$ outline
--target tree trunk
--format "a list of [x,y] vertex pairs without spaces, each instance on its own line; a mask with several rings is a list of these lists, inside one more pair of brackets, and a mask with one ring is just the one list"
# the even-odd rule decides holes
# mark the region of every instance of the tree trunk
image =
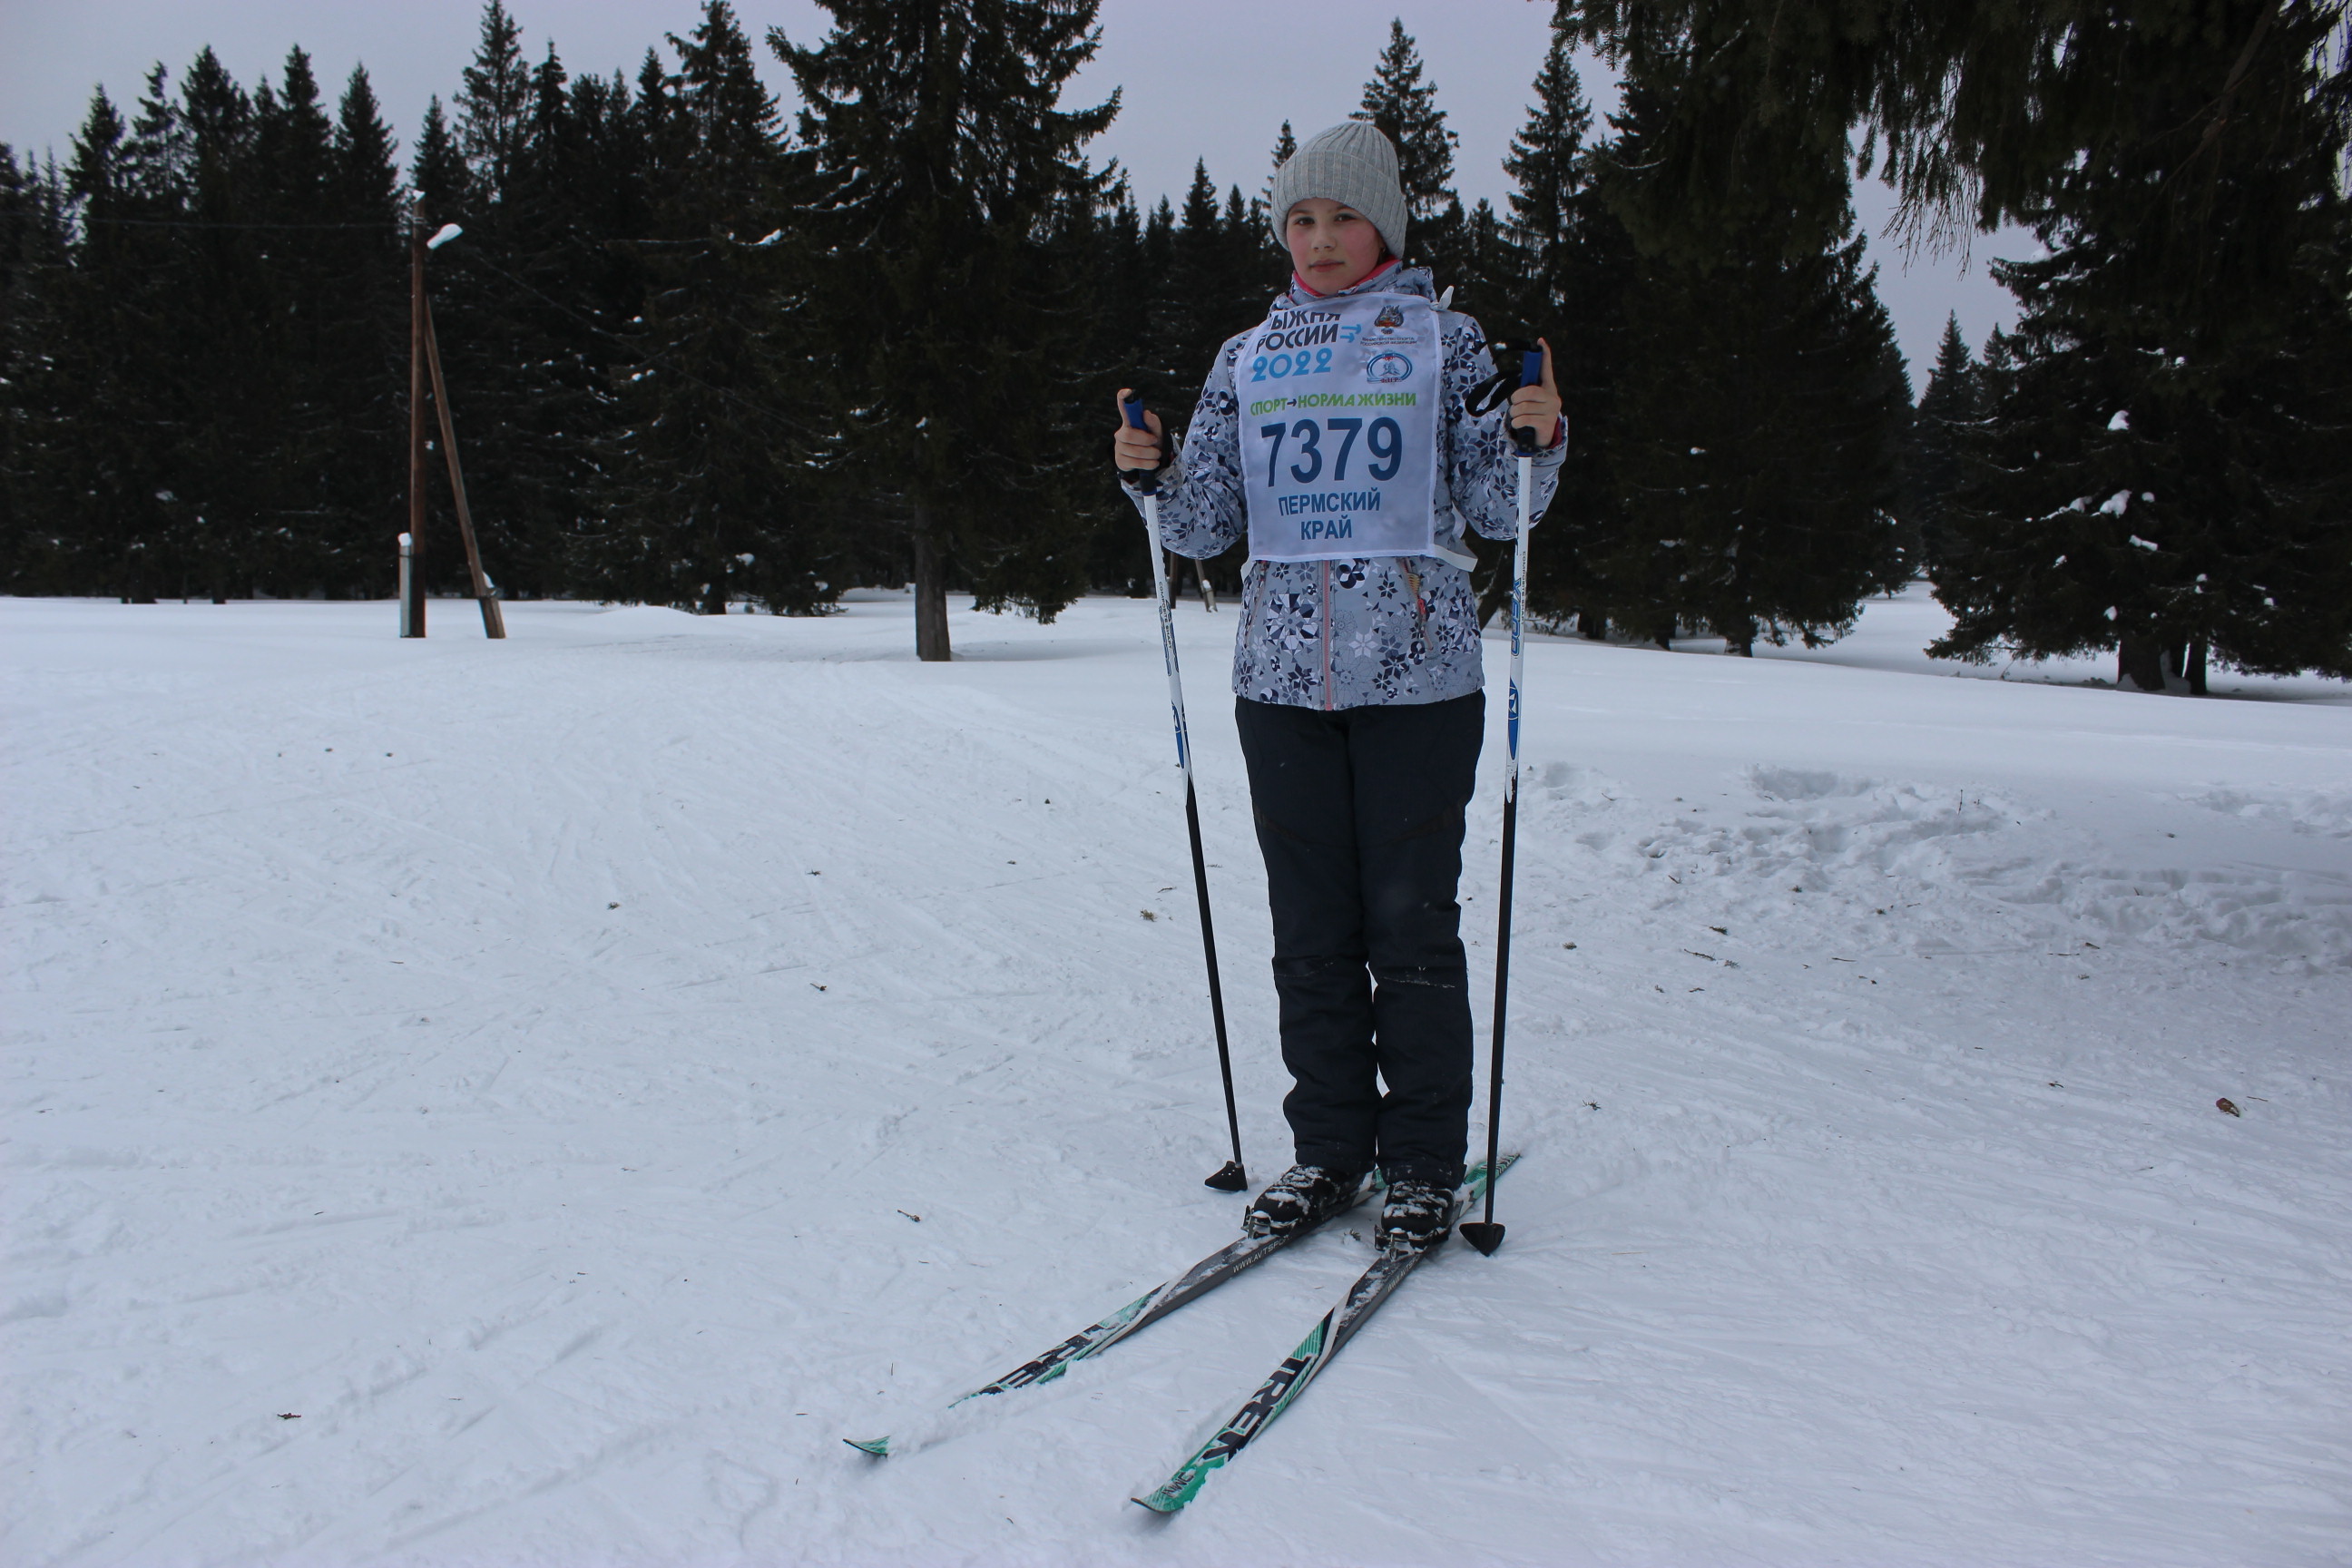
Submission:
[[2160,694],[2164,689],[2164,647],[2152,637],[2125,632],[2119,637],[2117,689],[2130,689]]
[[915,574],[914,600],[918,659],[928,661],[949,661],[951,658],[946,598],[945,563],[933,535],[929,508],[919,503],[915,510],[912,539]]
[[2189,694],[2202,697],[2208,695],[2208,664],[2209,644],[2200,639],[2190,644],[2185,674]]
[[1598,642],[1606,640],[1608,623],[1605,614],[1589,609],[1581,609],[1577,612],[1580,633],[1584,639]]

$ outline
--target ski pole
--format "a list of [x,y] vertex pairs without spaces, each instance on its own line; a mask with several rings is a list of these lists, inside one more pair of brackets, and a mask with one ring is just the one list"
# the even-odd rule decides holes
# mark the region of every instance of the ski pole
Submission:
[[[1495,998],[1490,1049],[1487,1171],[1496,1171],[1499,1159],[1499,1104],[1503,1085],[1522,703],[1524,616],[1531,514],[1533,454],[1538,450],[1533,430],[1521,425],[1507,426],[1517,454],[1517,522],[1510,604],[1511,655],[1507,725],[1508,762],[1503,815]],[[1495,1182],[1487,1183],[1483,1220],[1460,1224],[1462,1236],[1484,1255],[1492,1256],[1503,1241],[1506,1227],[1495,1222]],[[1545,354],[1539,348],[1522,353],[1520,386],[1541,384]]]
[[[1159,529],[1156,470],[1135,471],[1135,482],[1142,494],[1179,763],[1184,773],[1186,816],[1219,1064],[1233,1148],[1233,1158],[1203,1182],[1208,1187],[1225,1192],[1242,1192],[1248,1183],[1243,1158],[1229,1044],[1214,940],[1203,850],[1173,623],[1170,584]],[[1131,428],[1148,430],[1141,398],[1129,396],[1121,405]]]

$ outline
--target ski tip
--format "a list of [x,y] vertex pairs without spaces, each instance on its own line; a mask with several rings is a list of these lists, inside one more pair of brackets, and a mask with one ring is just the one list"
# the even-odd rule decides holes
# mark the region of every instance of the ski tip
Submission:
[[887,1436],[872,1439],[842,1439],[845,1444],[855,1449],[876,1458],[887,1458],[890,1450],[890,1439]]
[[1239,1162],[1229,1161],[1214,1173],[1205,1179],[1203,1184],[1213,1189],[1228,1193],[1236,1193],[1245,1190],[1248,1184],[1248,1179],[1244,1169]]
[[1225,1457],[1196,1457],[1150,1493],[1129,1500],[1153,1512],[1164,1516],[1178,1512],[1197,1497],[1211,1473],[1226,1463]]
[[1492,1257],[1502,1244],[1506,1227],[1501,1224],[1474,1221],[1461,1223],[1457,1227],[1464,1239],[1485,1256]]

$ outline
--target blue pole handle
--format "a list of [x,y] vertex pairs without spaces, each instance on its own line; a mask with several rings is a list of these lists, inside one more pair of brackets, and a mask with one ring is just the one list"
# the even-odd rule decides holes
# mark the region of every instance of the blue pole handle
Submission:
[[[1540,347],[1522,348],[1519,386],[1523,387],[1541,385],[1543,377],[1545,353]],[[1508,428],[1515,447],[1521,455],[1532,455],[1539,449],[1533,431],[1525,426],[1511,424]]]
[[[1145,419],[1144,405],[1140,396],[1131,396],[1121,401],[1121,406],[1129,426],[1133,429],[1148,431],[1150,427]],[[1137,488],[1148,495],[1156,491],[1159,475],[1157,468],[1143,470],[1123,470],[1123,477],[1129,477]]]

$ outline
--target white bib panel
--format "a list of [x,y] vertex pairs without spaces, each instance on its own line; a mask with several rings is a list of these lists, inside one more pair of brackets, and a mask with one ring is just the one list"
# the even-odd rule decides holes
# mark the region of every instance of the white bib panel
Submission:
[[1433,554],[1442,341],[1437,313],[1417,295],[1375,292],[1280,309],[1249,336],[1235,371],[1241,414],[1240,447],[1252,560],[1308,561]]

